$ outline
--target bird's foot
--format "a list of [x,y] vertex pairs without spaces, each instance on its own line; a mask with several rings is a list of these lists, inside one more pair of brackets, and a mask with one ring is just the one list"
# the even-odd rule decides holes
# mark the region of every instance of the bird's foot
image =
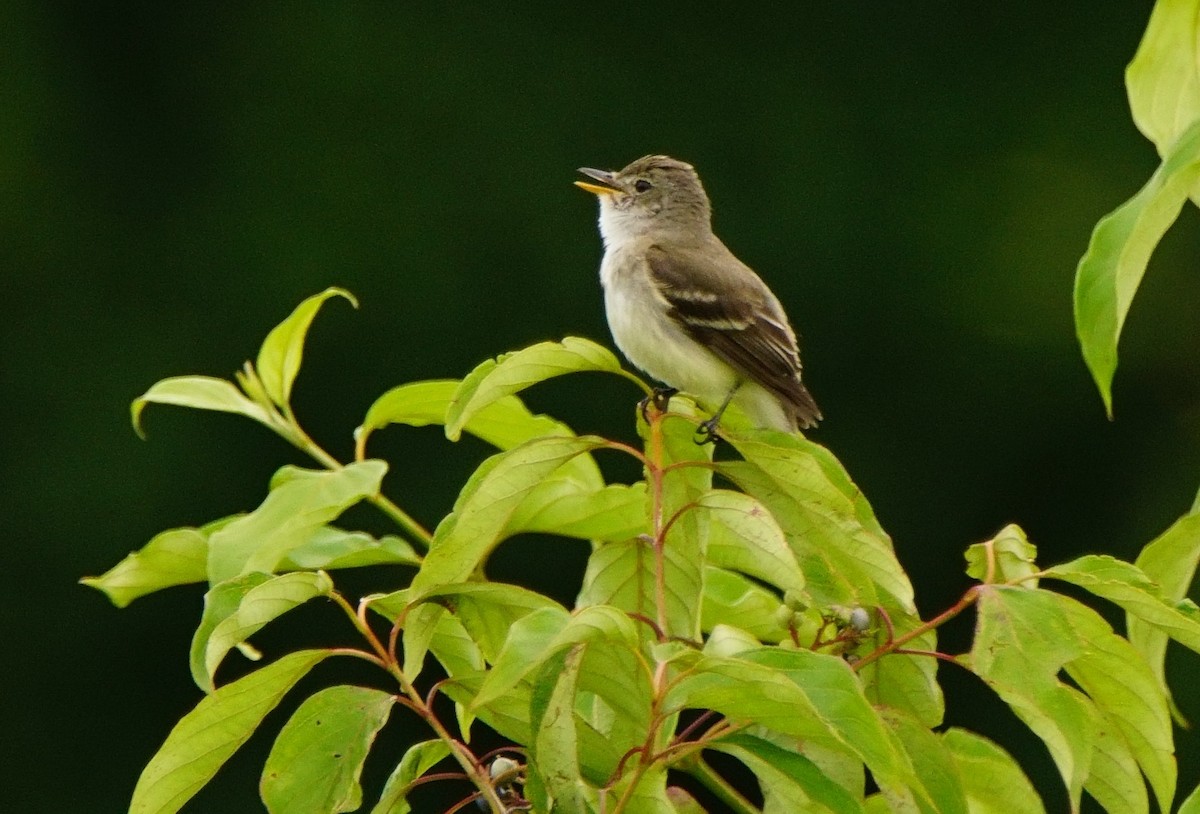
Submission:
[[722,439],[718,432],[720,416],[714,416],[714,417],[700,423],[698,426],[693,438],[695,444],[702,445],[711,443],[713,444]]
[[677,394],[678,390],[674,388],[663,387],[653,389],[652,394],[641,400],[638,405],[643,420],[649,423],[648,409],[651,403],[660,414],[667,411],[671,397]]

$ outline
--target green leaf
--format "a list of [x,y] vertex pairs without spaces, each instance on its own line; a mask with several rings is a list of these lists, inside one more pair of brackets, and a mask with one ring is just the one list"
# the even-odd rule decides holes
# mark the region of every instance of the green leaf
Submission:
[[1029,542],[1025,533],[1018,525],[1010,524],[1004,528],[990,541],[969,546],[965,555],[968,565],[966,574],[982,582],[993,583],[1015,582],[1023,579],[1028,587],[1036,587],[1038,581],[1030,578],[1039,571],[1036,564],[1037,547]]
[[968,661],[971,669],[988,683],[1014,712],[1046,744],[1066,786],[1073,811],[1078,809],[1083,784],[1090,772],[1093,740],[1100,724],[1097,709],[1087,697],[1057,680],[1057,674],[1064,665],[1085,656],[1086,643],[1079,639],[1060,605],[1063,597],[1049,592],[1021,587],[987,586],[980,593],[976,635]]
[[[1078,639],[1088,644],[1080,656],[1066,663],[1065,667],[1072,680],[1095,702],[1103,718],[1093,768],[1085,787],[1111,811],[1147,811],[1141,775],[1143,771],[1154,790],[1162,811],[1168,811],[1175,792],[1176,772],[1171,722],[1166,699],[1159,689],[1155,675],[1128,641],[1117,635],[1098,613],[1068,597],[1059,597],[1059,605]],[[1101,795],[1120,802],[1114,809]]]
[[243,573],[258,571],[271,572],[294,550],[306,545],[318,529],[336,518],[347,508],[378,492],[387,466],[383,461],[369,460],[351,464],[335,471],[304,471],[304,476],[292,477],[272,490],[260,506],[249,514],[236,520],[213,534],[209,541],[208,573],[210,582],[215,584]]
[[253,571],[212,586],[204,597],[204,607],[200,623],[192,638],[189,655],[189,664],[193,679],[199,688],[210,694],[214,689],[212,676],[207,667],[208,642],[219,624],[235,614],[245,596],[254,588],[270,580],[272,576]]
[[354,686],[334,686],[319,691],[304,701],[285,725],[276,740],[265,764],[260,785],[262,799],[271,814],[308,814],[312,812],[347,812],[357,810],[361,804],[362,792],[359,780],[364,762],[377,734],[386,722],[395,701],[391,694],[373,689]]
[[1166,231],[1176,219],[1189,194],[1200,180],[1200,121],[1195,121],[1166,151],[1161,165],[1137,194],[1098,222],[1076,273],[1074,303],[1076,329],[1086,363],[1099,389],[1108,415],[1112,415],[1112,382],[1117,363],[1117,346],[1124,322],[1153,251]]
[[[460,385],[460,380],[431,380],[400,385],[386,392],[371,405],[363,422],[355,432],[360,444],[364,444],[371,433],[390,424],[403,424],[416,427],[432,425],[444,425],[446,414]],[[566,425],[550,417],[531,413],[517,396],[508,396],[492,402],[475,413],[461,429],[500,449],[510,449],[536,437],[551,435],[575,435]]]
[[[544,479],[569,460],[606,444],[603,438],[585,437],[542,437],[485,460],[471,477],[457,499],[453,512],[438,526],[428,553],[411,586],[415,595],[434,586],[466,581],[491,551],[503,538],[512,515],[525,496]],[[440,612],[437,608],[426,606],[415,610],[407,619],[404,631],[405,673],[414,679],[424,659],[428,638]]]
[[[546,661],[564,650],[580,644],[591,646],[607,642],[615,649],[634,654],[638,651],[638,639],[634,623],[625,613],[608,606],[590,606],[570,615],[558,607],[538,609],[513,624],[512,629],[472,705],[479,706],[489,703],[537,670]],[[601,669],[594,674],[602,676],[602,683],[597,692],[618,708],[633,704],[626,712],[628,716],[647,721],[648,711],[638,712],[644,695],[647,711],[649,706],[648,676],[635,659],[630,664],[621,665],[625,672],[617,672],[612,669]],[[585,672],[585,680],[592,675]]]
[[935,811],[939,814],[968,814],[969,809],[960,774],[951,754],[942,740],[914,717],[899,710],[885,708],[879,712],[905,750],[925,791],[933,802]]
[[545,810],[584,813],[596,810],[595,793],[583,779],[579,766],[575,708],[576,687],[584,650],[583,645],[577,645],[543,664],[531,701],[531,725],[534,736],[529,745],[530,765],[535,768],[547,795]]
[[101,591],[118,607],[124,607],[137,598],[168,587],[204,581],[206,577],[208,535],[204,530],[195,528],[180,528],[162,532],[150,540],[141,550],[131,553],[100,577],[84,577],[80,582]]
[[643,505],[641,528],[647,532],[646,536],[611,540],[596,547],[589,558],[577,605],[611,605],[656,621],[664,621],[667,634],[697,641],[700,633],[704,554],[709,524],[698,510],[697,501],[711,489],[711,446],[693,443],[695,423],[686,418],[670,417],[661,426],[661,445],[657,455],[666,471],[662,476],[661,510],[656,517],[664,534],[662,579],[665,619],[659,620],[656,598],[655,548],[653,542],[655,514],[652,496],[648,491]]
[[442,606],[455,615],[488,661],[494,661],[514,626],[522,619],[535,611],[546,609],[562,612],[564,619],[568,611],[551,599],[535,592],[518,586],[491,582],[470,582],[438,586],[421,593],[411,601],[415,604],[428,602]]
[[826,775],[822,769],[802,754],[785,749],[765,739],[746,733],[736,733],[721,738],[711,744],[710,748],[737,758],[749,767],[758,779],[764,798],[764,814],[860,814],[864,811],[861,802]]
[[196,707],[179,721],[142,773],[133,794],[129,814],[174,814],[211,779],[232,754],[250,737],[266,715],[275,707],[290,688],[314,666],[332,653],[327,650],[307,650],[289,654],[202,699]]
[[188,407],[199,409],[239,414],[269,426],[272,420],[264,408],[247,397],[230,381],[209,376],[179,376],[159,381],[131,403],[131,419],[138,436],[145,437],[141,424],[141,414],[147,404],[154,403]]
[[[890,539],[883,533],[861,494],[828,451],[800,437],[771,431],[747,431],[730,437],[730,442],[746,460],[719,463],[718,470],[764,504],[779,522],[795,552],[815,599],[822,604],[873,605],[872,596],[862,596],[862,583],[869,581],[895,600],[901,610],[915,614],[912,587],[895,556]],[[813,573],[833,572],[814,584]]]
[[957,765],[961,782],[966,793],[970,814],[1044,814],[1045,810],[1032,784],[1013,758],[999,746],[984,737],[962,729],[952,728],[943,733],[942,740]]
[[377,538],[363,532],[352,532],[330,526],[322,526],[315,530],[306,543],[290,551],[278,564],[279,570],[329,570],[378,565],[398,565],[419,566],[422,559],[409,542],[392,534]]
[[292,386],[300,368],[306,334],[317,312],[325,301],[334,296],[344,297],[357,309],[358,302],[347,290],[331,287],[305,300],[282,322],[271,330],[261,346],[256,363],[257,374],[266,392],[275,404],[286,409],[289,405]]
[[1200,814],[1200,784],[1196,789],[1185,799],[1178,810],[1177,814]]
[[720,625],[730,625],[748,632],[761,641],[778,642],[788,635],[787,630],[779,625],[775,614],[782,604],[778,596],[741,574],[723,569],[710,566],[705,569],[702,609],[702,628],[710,632]]
[[1091,770],[1083,788],[1106,810],[1114,814],[1148,814],[1150,810],[1146,789],[1138,764],[1120,733],[1103,726],[1097,730],[1091,762]]
[[664,709],[712,709],[732,718],[752,721],[779,733],[856,756],[866,764],[881,787],[903,798],[909,789],[920,788],[912,767],[899,745],[862,692],[856,677],[842,659],[809,651],[787,651],[776,648],[765,648],[732,658],[704,656],[669,691]]
[[201,688],[211,689],[213,676],[228,651],[242,643],[272,620],[318,596],[329,596],[333,591],[333,583],[324,572],[295,572],[266,580],[249,588],[241,598],[234,611],[219,621],[212,629],[205,642],[200,638],[192,644],[198,649],[202,644],[204,651]]
[[566,337],[560,342],[544,342],[482,363],[463,379],[446,414],[446,437],[457,441],[463,429],[476,413],[503,397],[514,394],[536,383],[565,374],[588,371],[607,371],[624,375],[619,362],[611,352],[591,341],[576,337]]
[[431,768],[450,754],[450,746],[439,738],[416,743],[407,750],[400,762],[387,780],[379,802],[371,809],[371,814],[409,814],[412,810],[406,798],[414,781],[425,774]]
[[646,532],[648,523],[645,515],[646,489],[644,481],[631,485],[615,484],[596,489],[582,489],[575,479],[550,477],[531,491],[514,512],[508,526],[509,532],[530,532],[552,534],[590,540],[625,540]]
[[745,652],[762,646],[762,642],[748,631],[726,624],[717,624],[712,629],[703,646],[703,653],[723,657],[733,657]]
[[[1200,555],[1200,514],[1192,513],[1184,516],[1142,550],[1136,561],[1137,566],[1158,585],[1165,601],[1177,604],[1184,600],[1195,575]],[[1165,677],[1165,658],[1168,636],[1158,626],[1127,611],[1126,622],[1129,640],[1151,667],[1169,703],[1171,698]],[[1185,725],[1182,715],[1172,704],[1173,715],[1181,725]]]
[[804,576],[779,524],[762,503],[746,494],[725,490],[712,490],[698,499],[697,506],[709,512],[711,523],[708,539],[707,560],[710,564],[743,573],[780,588],[802,593],[805,587]]
[[571,616],[564,608],[548,607],[530,613],[513,624],[499,652],[493,660],[493,669],[489,671],[472,703],[473,707],[481,707],[490,703],[514,687],[534,671],[548,658],[554,655],[565,646],[579,642],[558,642],[558,636],[570,622]]
[[1200,610],[1189,600],[1169,601],[1163,597],[1159,586],[1136,566],[1107,555],[1088,555],[1070,562],[1047,569],[1044,573],[1044,577],[1061,579],[1083,588],[1096,595],[1110,600],[1135,617],[1153,626],[1175,640],[1200,653]]
[[1196,36],[1196,21],[1200,13],[1200,4],[1195,0],[1166,0],[1155,4],[1138,51],[1126,71],[1126,85],[1134,122],[1142,133],[1155,144],[1161,155],[1165,155],[1168,147],[1194,122],[1200,119],[1200,59]]

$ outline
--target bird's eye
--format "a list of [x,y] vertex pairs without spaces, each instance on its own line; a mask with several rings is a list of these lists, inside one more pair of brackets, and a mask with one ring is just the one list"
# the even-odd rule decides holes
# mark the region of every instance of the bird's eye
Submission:
[[648,180],[640,179],[634,183],[634,190],[639,193],[643,193],[651,189],[653,185]]

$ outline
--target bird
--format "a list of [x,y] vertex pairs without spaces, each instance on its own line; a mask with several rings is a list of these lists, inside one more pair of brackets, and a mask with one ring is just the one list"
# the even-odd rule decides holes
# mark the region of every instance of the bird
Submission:
[[599,228],[604,248],[600,271],[607,322],[617,347],[634,366],[668,387],[655,391],[655,403],[662,408],[676,391],[691,395],[713,416],[699,426],[700,440],[715,440],[722,414],[735,401],[756,427],[792,433],[813,427],[824,417],[802,380],[798,339],[779,300],[756,273],[738,259],[712,231],[712,205],[693,165],[664,155],[647,155],[614,172],[581,166],[578,171],[590,180],[573,182],[599,199]]

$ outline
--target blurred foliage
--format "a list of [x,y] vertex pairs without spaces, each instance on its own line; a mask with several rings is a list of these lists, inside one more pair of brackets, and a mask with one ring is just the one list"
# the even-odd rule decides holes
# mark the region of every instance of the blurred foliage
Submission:
[[[1050,562],[1100,548],[1128,558],[1190,505],[1200,450],[1200,347],[1192,340],[1200,296],[1193,271],[1200,222],[1189,208],[1158,248],[1122,337],[1119,422],[1105,422],[1072,334],[1070,279],[1093,223],[1142,184],[1157,163],[1130,121],[1120,76],[1146,25],[1151,3],[1024,2],[1010,5],[813,3],[768,13],[661,3],[573,5],[527,12],[472,3],[443,8],[365,3],[224,7],[136,2],[101,4],[13,0],[0,27],[0,231],[5,280],[0,451],[15,580],[3,614],[13,653],[37,653],[34,669],[5,671],[6,760],[16,778],[14,809],[120,811],[135,775],[161,741],[161,724],[192,704],[182,646],[200,613],[200,592],[182,589],[116,615],[74,578],[100,570],[162,529],[246,510],[287,447],[235,418],[152,415],[148,430],[170,442],[142,445],[125,424],[129,398],[180,368],[224,377],[292,302],[334,283],[362,297],[362,313],[337,308],[320,324],[294,399],[317,440],[340,444],[375,395],[402,381],[458,375],[498,349],[574,333],[605,342],[592,202],[569,185],[577,165],[616,166],[653,150],[694,162],[713,196],[720,234],[777,292],[805,337],[806,377],[829,417],[817,436],[853,471],[893,538],[925,611],[943,607],[965,587],[958,551],[1018,520]],[[438,469],[398,461],[391,475],[426,524],[450,507],[457,477],[478,450],[446,447],[434,430],[397,431],[377,452],[411,448],[411,462],[442,456]],[[581,432],[628,433],[635,393],[604,376],[535,394]],[[198,804],[214,809],[253,793],[259,760],[229,766]],[[979,693],[947,717],[988,734],[1019,732],[1019,725]],[[496,555],[499,566],[517,569],[550,549],[536,536]],[[1200,739],[1180,738],[1181,776],[1200,774]],[[1170,661],[1168,674],[1195,674],[1196,658]],[[1192,721],[1200,718],[1200,698],[1175,699]],[[1053,808],[1053,771],[1035,779]],[[67,777],[47,756],[71,755]]]

